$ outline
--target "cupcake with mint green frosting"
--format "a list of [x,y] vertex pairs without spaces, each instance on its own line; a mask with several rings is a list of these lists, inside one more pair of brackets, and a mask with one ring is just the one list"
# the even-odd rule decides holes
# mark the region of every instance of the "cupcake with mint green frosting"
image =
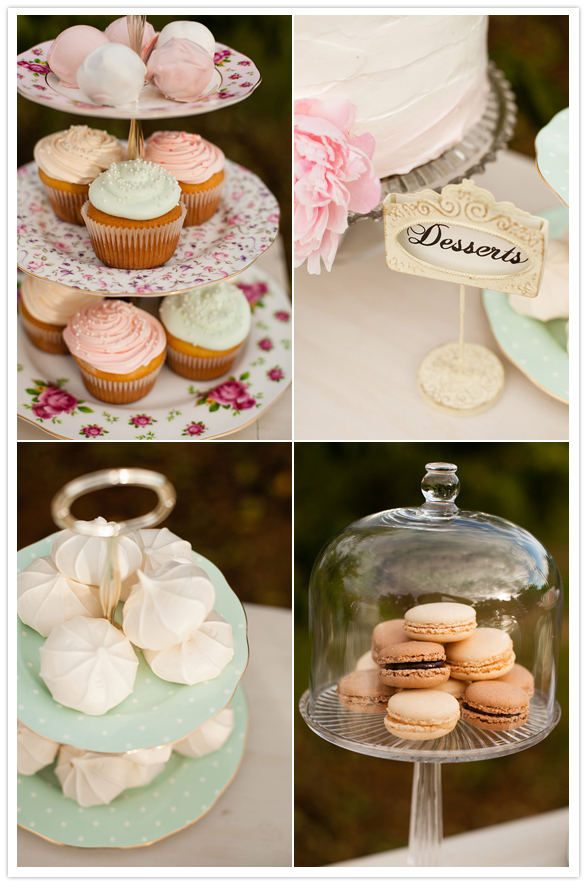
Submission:
[[176,178],[161,166],[139,159],[114,163],[90,184],[88,199],[81,211],[96,256],[105,264],[111,267],[126,269],[142,269],[158,267],[170,259],[175,252],[186,212],[185,206],[180,202],[181,190]]
[[251,312],[249,303],[242,291],[235,285],[225,280],[184,293],[165,297],[160,308],[160,318],[167,335],[167,365],[178,374],[192,380],[207,380],[217,378],[229,370],[245,344],[251,325]]

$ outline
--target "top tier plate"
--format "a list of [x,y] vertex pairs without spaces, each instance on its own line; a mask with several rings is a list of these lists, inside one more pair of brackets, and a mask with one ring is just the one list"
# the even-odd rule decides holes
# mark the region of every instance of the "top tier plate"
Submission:
[[540,130],[535,140],[536,156],[536,162],[539,173],[549,187],[554,191],[565,206],[569,207],[569,192],[570,188],[569,167],[569,110],[568,108],[556,114],[546,126]]
[[20,94],[32,101],[74,114],[93,117],[124,119],[159,119],[183,117],[206,113],[240,102],[252,94],[261,81],[261,75],[250,58],[223,44],[215,43],[215,80],[212,86],[213,91],[194,102],[181,102],[168,99],[149,85],[145,86],[137,102],[118,108],[91,104],[86,101],[79,90],[68,90],[59,86],[58,78],[50,72],[46,58],[53,40],[48,40],[17,56],[17,89]]

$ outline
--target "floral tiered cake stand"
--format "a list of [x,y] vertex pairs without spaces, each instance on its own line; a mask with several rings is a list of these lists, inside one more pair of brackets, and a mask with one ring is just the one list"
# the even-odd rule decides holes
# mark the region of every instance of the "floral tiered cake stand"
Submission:
[[[255,420],[291,381],[290,304],[286,292],[262,271],[243,274],[269,247],[278,235],[279,207],[274,196],[254,173],[227,159],[225,167],[225,185],[220,206],[211,220],[200,226],[183,228],[175,255],[162,267],[138,271],[110,268],[101,263],[94,254],[85,228],[64,222],[55,216],[47,199],[34,162],[18,170],[18,267],[29,275],[77,289],[114,297],[155,298],[186,291],[230,277],[240,284],[255,308],[251,337],[229,376],[222,376],[213,384],[186,385],[186,381],[164,367],[153,391],[140,402],[119,407],[85,399],[86,391],[70,358],[47,354],[29,346],[24,331],[19,333],[19,368],[25,380],[19,393],[19,416],[41,425],[56,437],[93,439],[112,432],[115,421],[117,437],[132,439],[203,439],[232,433]],[[89,104],[78,90],[63,90],[45,60],[52,41],[46,41],[17,57],[18,92],[32,101],[74,114],[130,120],[128,158],[144,156],[141,120],[181,117],[207,113],[241,101],[251,95],[262,79],[252,60],[223,44],[216,43],[214,80],[207,94],[193,103],[168,100],[147,84],[136,103],[119,109]],[[56,405],[66,405],[66,409],[38,409],[39,400],[33,391],[62,391],[67,383],[66,395],[51,393]],[[128,16],[131,45],[141,46],[145,16]],[[216,399],[202,395],[223,385],[225,395]],[[94,413],[93,421],[80,421],[79,413]],[[207,409],[193,410],[207,402]],[[156,302],[146,308],[156,310]]]
[[[221,749],[195,760],[172,753],[162,773],[146,787],[126,790],[107,805],[83,808],[63,794],[52,764],[31,776],[18,775],[18,825],[52,842],[74,846],[122,848],[147,845],[187,827],[207,813],[234,778],[242,759],[248,724],[247,702],[240,683],[248,662],[247,621],[242,605],[216,566],[195,552],[194,561],[205,569],[214,585],[216,610],[233,626],[234,657],[217,678],[192,686],[164,681],[152,672],[139,649],[135,648],[139,663],[133,694],[102,716],[86,716],[55,702],[40,675],[40,647],[46,639],[18,619],[18,718],[35,733],[58,742],[104,753],[118,753],[176,743],[222,711],[230,701],[235,717],[234,731]],[[156,486],[152,478],[166,480],[152,471],[125,470],[97,472],[78,479],[84,483],[84,491],[122,484]],[[19,551],[17,562],[19,572],[35,558],[49,556],[53,534]],[[149,515],[118,526],[120,531],[130,531],[139,519],[142,527],[156,525],[162,518]]]

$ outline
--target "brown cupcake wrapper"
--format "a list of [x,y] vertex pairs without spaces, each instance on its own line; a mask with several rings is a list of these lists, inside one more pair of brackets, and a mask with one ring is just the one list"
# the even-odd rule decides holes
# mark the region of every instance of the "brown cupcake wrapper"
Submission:
[[82,206],[88,201],[87,191],[83,194],[78,194],[68,191],[55,188],[43,182],[43,186],[56,216],[64,221],[82,226],[86,225],[81,213]]
[[64,340],[61,329],[48,330],[36,325],[21,313],[21,319],[25,330],[29,338],[34,345],[41,350],[49,353],[60,354],[70,354]]
[[218,185],[208,190],[187,193],[182,190],[181,201],[186,207],[187,213],[183,225],[185,227],[199,225],[209,220],[215,213],[219,205],[224,184],[224,178]]
[[227,354],[216,357],[199,357],[186,354],[175,349],[167,343],[167,358],[168,366],[180,376],[193,380],[209,380],[218,378],[229,370],[244,346],[244,341],[239,347]]
[[147,227],[128,228],[102,224],[89,218],[87,212],[90,201],[86,201],[82,208],[82,216],[86,225],[95,254],[105,264],[111,267],[125,269],[146,269],[160,266],[170,259],[176,250],[186,212],[185,206],[181,205],[182,213],[177,219],[166,224]]
[[121,381],[115,381],[101,378],[91,374],[76,360],[85,386],[90,393],[98,399],[104,402],[116,404],[132,403],[145,397],[153,387],[164,363],[164,360],[153,370],[145,376],[137,379]]

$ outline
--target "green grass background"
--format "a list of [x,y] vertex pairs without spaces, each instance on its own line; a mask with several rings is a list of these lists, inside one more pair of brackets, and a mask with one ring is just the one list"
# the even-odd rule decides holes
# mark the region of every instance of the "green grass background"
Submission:
[[[158,129],[184,130],[198,133],[220,147],[228,158],[255,172],[274,193],[281,207],[281,228],[289,269],[291,264],[291,15],[224,15],[202,16],[182,14],[174,16],[147,15],[147,19],[158,32],[169,22],[179,19],[199,21],[209,27],[217,41],[233,47],[251,58],[261,73],[262,81],[253,94],[241,103],[207,114],[156,121],[142,121],[145,138]],[[33,160],[33,146],[43,136],[79,123],[106,130],[120,138],[128,138],[128,122],[101,118],[81,117],[37,104],[18,96],[18,166]],[[54,38],[63,30],[77,24],[88,24],[103,30],[118,17],[112,15],[90,16],[18,15],[17,53],[34,48],[38,43]]]
[[[520,525],[535,535],[554,556],[561,572],[566,597],[557,697],[562,709],[561,722],[546,740],[526,751],[491,761],[443,765],[444,831],[446,836],[565,806],[568,802],[568,638],[569,596],[572,616],[577,617],[575,589],[568,589],[568,445],[564,443],[308,443],[295,444],[295,699],[307,689],[310,654],[307,625],[307,593],[310,570],[319,551],[329,538],[355,519],[384,509],[417,505],[423,501],[419,487],[428,461],[449,461],[458,465],[461,490],[456,504],[462,509],[490,512]],[[295,721],[295,865],[319,866],[407,845],[413,764],[376,759],[339,748],[313,734],[296,710]]]
[[[82,443],[18,443],[18,549],[22,548],[57,530],[50,513],[51,498],[66,482],[92,471],[115,467],[137,467],[148,468],[165,474],[177,490],[177,505],[163,524],[181,537],[190,541],[194,549],[217,565],[242,601],[286,607],[291,607],[291,445],[287,443],[211,443],[194,447],[193,443],[171,443],[101,442],[97,447]],[[133,488],[101,491],[85,496],[76,503],[72,511],[82,519],[91,519],[100,515],[113,520],[128,519],[148,512],[155,505],[155,495],[147,490]]]

